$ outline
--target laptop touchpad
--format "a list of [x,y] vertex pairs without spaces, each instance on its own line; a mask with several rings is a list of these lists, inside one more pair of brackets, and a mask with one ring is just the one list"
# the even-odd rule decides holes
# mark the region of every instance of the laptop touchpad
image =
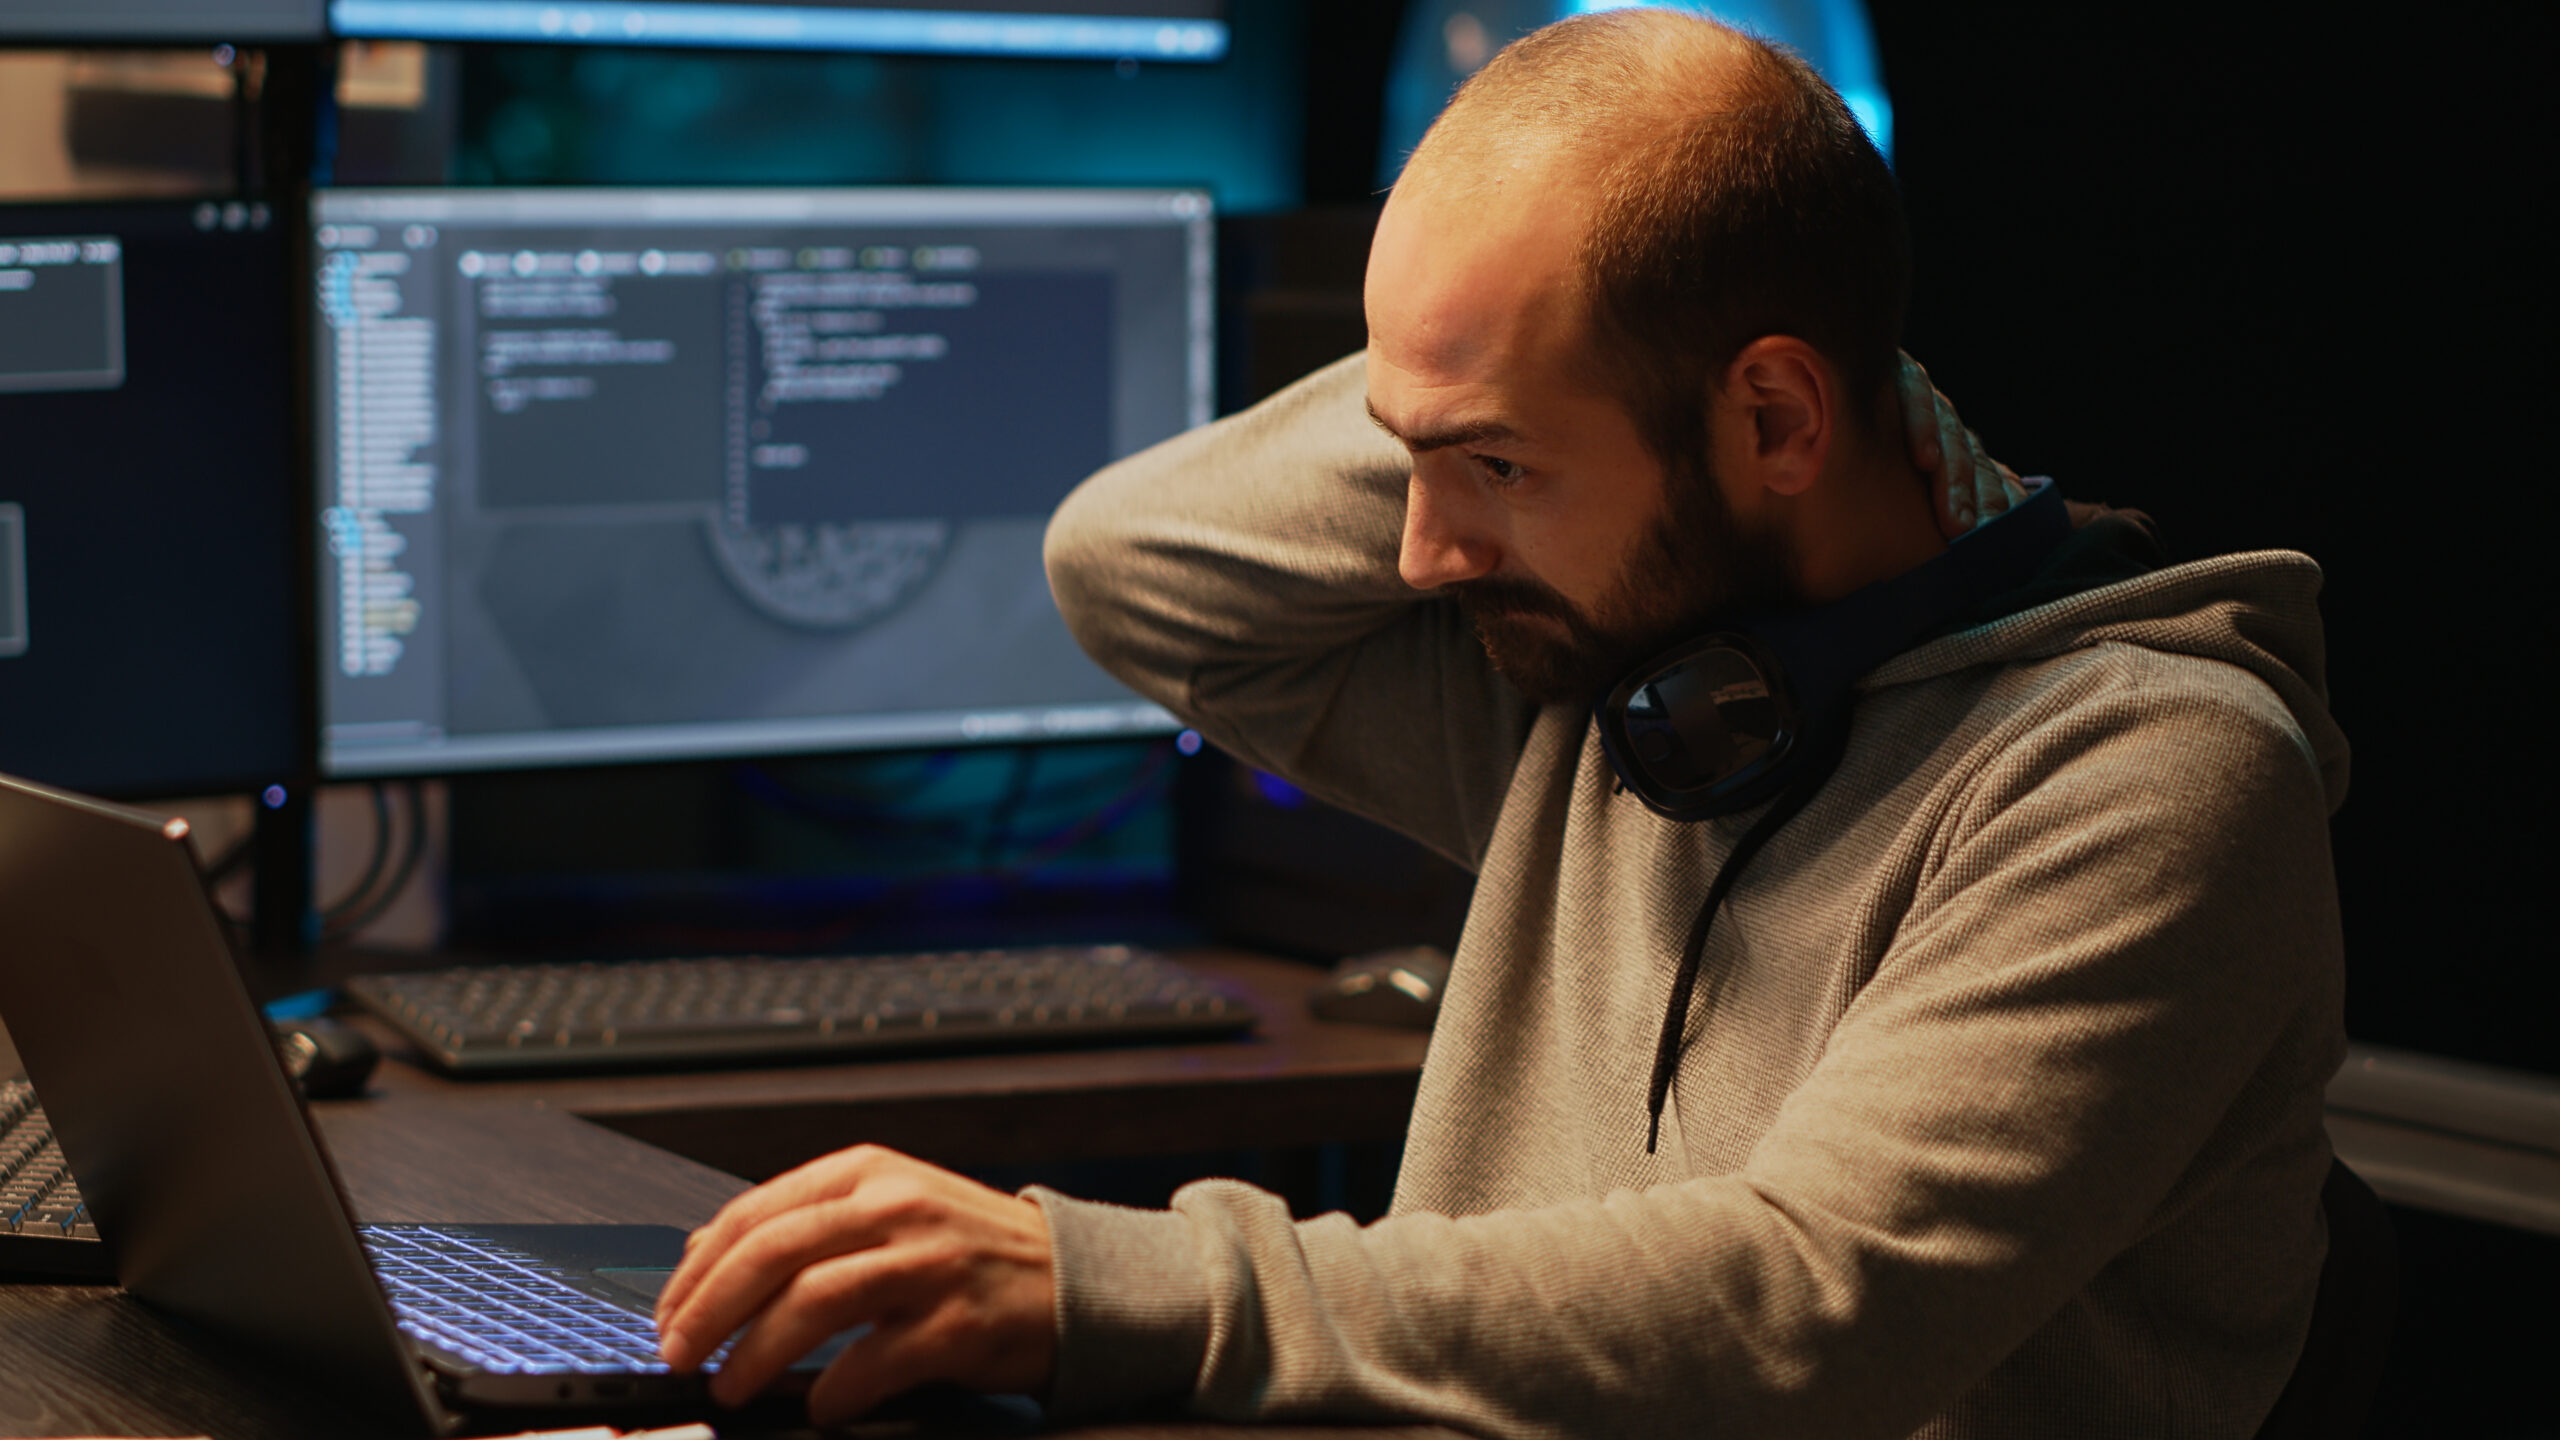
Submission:
[[674,1271],[670,1268],[642,1267],[599,1267],[592,1272],[596,1277],[622,1289],[627,1290],[654,1304]]

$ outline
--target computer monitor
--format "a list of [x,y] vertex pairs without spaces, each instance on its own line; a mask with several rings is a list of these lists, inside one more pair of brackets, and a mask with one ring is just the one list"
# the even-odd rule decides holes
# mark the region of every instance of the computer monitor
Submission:
[[316,41],[324,38],[323,0],[0,0],[0,40],[52,43],[95,41],[158,43],[229,41],[237,43]]
[[323,771],[345,777],[1163,733],[1174,721],[1093,666],[1067,634],[1046,586],[1040,548],[1047,515],[1079,479],[1108,462],[1208,419],[1212,408],[1213,231],[1208,197],[1188,190],[325,190],[315,200]]
[[1219,61],[1229,48],[1226,0],[330,0],[330,23],[340,35],[361,38],[731,47],[1190,62]]
[[261,205],[157,202],[106,206],[0,205],[0,771],[88,792],[133,798],[261,789],[304,773],[308,751],[307,695],[295,578],[300,571],[287,239]]

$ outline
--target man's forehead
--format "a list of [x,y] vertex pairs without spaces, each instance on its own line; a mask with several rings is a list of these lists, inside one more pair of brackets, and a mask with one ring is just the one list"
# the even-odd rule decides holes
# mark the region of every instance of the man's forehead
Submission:
[[1580,342],[1582,308],[1576,276],[1585,200],[1570,187],[1539,184],[1529,176],[1514,176],[1499,184],[1402,190],[1391,200],[1372,250],[1365,295],[1372,351],[1427,387],[1483,383],[1557,356],[1557,351]]

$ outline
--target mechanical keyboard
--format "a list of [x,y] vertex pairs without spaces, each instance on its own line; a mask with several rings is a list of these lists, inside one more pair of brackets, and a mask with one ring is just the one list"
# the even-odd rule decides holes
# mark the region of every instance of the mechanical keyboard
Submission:
[[0,1081],[0,1276],[101,1281],[110,1278],[104,1250],[31,1084],[13,1079]]
[[356,1000],[405,1034],[435,1066],[454,1074],[557,1072],[844,1058],[925,1050],[1054,1046],[1215,1036],[1250,1029],[1256,1016],[1242,997],[1156,953],[1124,946],[1055,946],[1001,950],[807,958],[737,957],[579,964],[498,965],[358,978],[347,987]]

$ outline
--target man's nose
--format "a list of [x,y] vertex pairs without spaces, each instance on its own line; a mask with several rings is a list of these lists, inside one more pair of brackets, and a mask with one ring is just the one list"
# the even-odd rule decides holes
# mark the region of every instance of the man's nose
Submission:
[[1449,493],[1445,482],[1434,477],[1427,461],[1418,459],[1408,486],[1408,500],[1399,561],[1400,576],[1413,588],[1430,590],[1492,574],[1500,562],[1500,548],[1475,525],[1467,503]]

